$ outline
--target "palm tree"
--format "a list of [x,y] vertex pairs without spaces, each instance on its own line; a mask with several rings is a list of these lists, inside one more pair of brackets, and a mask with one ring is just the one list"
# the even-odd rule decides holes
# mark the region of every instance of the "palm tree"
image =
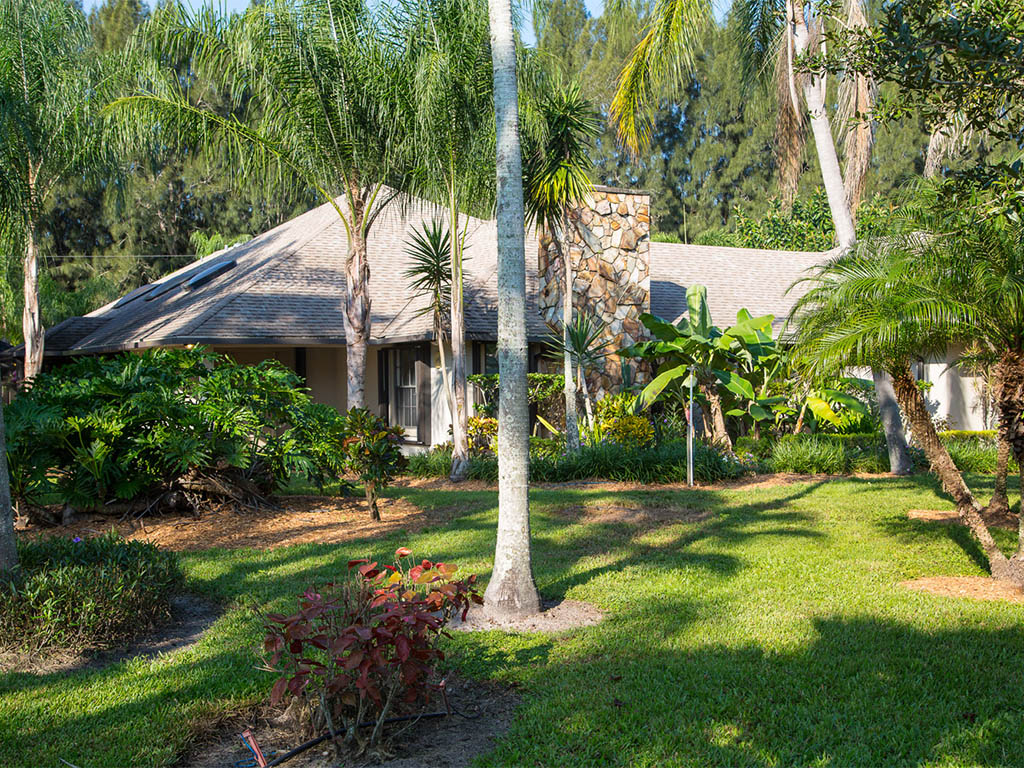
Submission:
[[[992,575],[1024,585],[1024,565],[1020,551],[1013,561],[1007,559],[994,541],[981,514],[982,509],[937,434],[921,390],[912,374],[911,361],[919,356],[944,353],[950,341],[980,331],[979,311],[969,303],[960,301],[942,275],[953,276],[957,267],[939,254],[948,253],[940,238],[911,235],[863,245],[858,251],[826,265],[806,281],[810,289],[798,303],[791,319],[799,325],[797,349],[814,371],[835,373],[850,367],[868,365],[886,371],[892,379],[895,396],[913,432],[945,490],[952,496],[961,518],[979,542],[988,558]],[[1016,414],[1021,413],[1018,394]]]
[[402,39],[412,80],[413,130],[415,138],[411,163],[416,169],[409,181],[411,190],[446,208],[449,216],[451,279],[450,321],[452,354],[452,373],[455,408],[452,414],[453,446],[451,480],[463,480],[468,469],[468,428],[467,369],[465,346],[463,254],[464,234],[459,214],[467,212],[489,215],[493,198],[492,167],[480,158],[491,156],[493,139],[491,132],[492,90],[487,41],[487,17],[482,0],[408,0],[395,15],[396,36]]
[[485,595],[485,607],[495,615],[522,616],[539,612],[540,600],[532,574],[528,486],[529,454],[529,416],[527,392],[527,352],[524,213],[522,164],[519,131],[515,36],[510,0],[489,0],[489,10],[496,134],[498,285],[499,430],[498,435],[499,485],[499,509],[494,568]]
[[248,104],[250,117],[247,123],[233,114],[225,116],[193,98],[175,70],[152,66],[130,95],[117,99],[110,107],[126,127],[136,125],[147,131],[157,125],[167,136],[184,135],[200,145],[219,148],[239,173],[252,178],[313,188],[335,210],[346,231],[348,243],[345,265],[344,321],[347,350],[347,407],[364,407],[366,358],[371,329],[370,271],[367,259],[367,239],[373,223],[395,194],[387,185],[401,175],[406,123],[404,90],[409,78],[382,29],[379,16],[362,0],[267,0],[226,21],[209,8],[193,13],[174,3],[158,10],[139,38],[156,61],[166,51],[191,62],[193,75],[223,87],[238,105]]
[[98,119],[105,85],[91,39],[87,21],[80,8],[65,0],[0,0],[0,214],[9,221],[12,237],[22,254],[24,303],[22,325],[25,348],[25,376],[30,379],[41,370],[44,350],[44,331],[40,314],[38,272],[39,240],[38,221],[46,203],[59,185],[73,178],[97,174],[113,166],[113,145],[103,120]]
[[526,168],[527,206],[528,217],[549,232],[563,268],[563,313],[561,330],[563,355],[565,411],[566,415],[566,448],[571,452],[577,452],[580,446],[576,394],[569,340],[570,329],[573,324],[573,297],[574,269],[572,264],[570,231],[571,209],[590,200],[592,185],[588,172],[591,165],[587,148],[600,131],[598,114],[583,96],[578,81],[565,84],[555,84],[544,90],[537,107],[544,130],[544,141],[528,159]]
[[[798,59],[815,51],[821,24],[815,3],[798,0],[738,0],[733,10],[741,18],[741,27],[748,36],[745,49],[751,58],[747,69],[752,75],[763,70],[774,51],[779,76],[780,125],[789,127],[788,134],[776,140],[790,157],[781,161],[784,191],[787,183],[795,184],[803,143],[800,137],[805,115],[809,118],[840,253],[851,249],[856,239],[851,201],[858,200],[864,183],[859,175],[849,186],[844,183],[825,101],[825,80],[816,74],[798,73]],[[659,86],[670,77],[678,81],[683,73],[692,70],[693,57],[704,31],[714,22],[710,0],[656,0],[646,33],[623,68],[611,110],[621,139],[629,150],[637,154],[648,142],[650,131],[650,110]],[[903,433],[897,422],[888,418],[885,423],[892,473],[905,475],[912,470]],[[849,105],[848,115],[858,115],[863,126],[863,111],[870,109],[874,86],[857,78],[845,78],[845,85],[855,93],[839,100]],[[854,175],[866,172],[871,144],[865,132],[847,137],[848,168]],[[896,408],[890,388],[883,375],[874,375],[878,402],[883,411],[890,413]],[[867,24],[859,0],[847,0],[847,23],[855,25]]]
[[413,231],[407,253],[412,263],[404,275],[411,280],[411,286],[430,301],[421,313],[431,312],[435,339],[438,345],[442,380],[449,411],[453,418],[455,413],[454,398],[449,377],[445,350],[447,331],[446,317],[449,313],[451,274],[451,259],[450,232],[439,219],[424,224],[421,231]]

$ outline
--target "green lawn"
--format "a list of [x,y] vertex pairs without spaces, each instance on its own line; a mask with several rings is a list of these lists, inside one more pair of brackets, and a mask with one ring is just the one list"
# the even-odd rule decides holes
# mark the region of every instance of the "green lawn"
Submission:
[[[878,480],[849,479],[753,489],[607,493],[589,488],[534,491],[535,572],[542,595],[592,601],[608,613],[603,624],[559,637],[494,633],[460,635],[449,644],[451,662],[470,675],[518,684],[524,700],[510,733],[480,766],[913,766],[1024,765],[1024,606],[939,598],[903,590],[896,582],[922,575],[983,574],[979,554],[958,528],[907,521],[905,510],[943,503],[927,477]],[[312,581],[336,577],[353,557],[387,558],[398,544],[409,544],[417,555],[453,561],[487,576],[493,551],[496,493],[408,490],[403,493],[420,506],[446,506],[455,517],[445,528],[340,546],[301,546],[269,552],[217,551],[189,554],[183,559],[195,590],[224,600],[231,607],[199,645],[170,657],[68,675],[7,675],[0,684],[0,766],[57,766],[62,757],[80,767],[170,765],[188,744],[190,727],[256,702],[268,692],[270,679],[253,669],[263,612],[289,608],[295,594]],[[715,511],[703,522],[640,529],[626,524],[574,524],[557,510],[583,503],[670,504]]]

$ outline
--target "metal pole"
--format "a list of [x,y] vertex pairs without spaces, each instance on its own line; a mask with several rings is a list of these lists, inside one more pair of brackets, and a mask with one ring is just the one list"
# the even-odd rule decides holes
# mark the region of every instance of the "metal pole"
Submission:
[[687,447],[687,467],[688,487],[694,487],[694,434],[693,411],[693,366],[691,366],[690,371],[688,414]]

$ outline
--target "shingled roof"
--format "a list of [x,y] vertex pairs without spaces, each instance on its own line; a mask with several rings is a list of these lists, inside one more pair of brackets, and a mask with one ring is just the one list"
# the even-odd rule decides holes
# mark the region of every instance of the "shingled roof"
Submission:
[[[192,344],[276,344],[306,346],[345,344],[343,305],[347,240],[344,226],[332,206],[324,204],[243,244],[202,259],[83,317],[69,319],[47,333],[46,353],[61,355],[108,352],[138,348]],[[394,201],[379,214],[368,241],[372,325],[371,344],[426,340],[433,337],[430,314],[421,312],[428,300],[409,289],[407,249],[411,232],[441,212],[425,201]],[[486,340],[497,338],[496,222],[466,217],[465,308],[467,338]],[[537,292],[536,259],[527,257],[528,333],[535,340],[547,333],[534,303]]]
[[[245,243],[196,262],[83,317],[70,318],[47,332],[46,354],[73,355],[162,346],[254,344],[308,346],[345,344],[342,302],[345,288],[344,265],[348,238],[334,207],[324,204]],[[651,313],[676,323],[686,312],[686,289],[693,284],[706,285],[713,318],[720,325],[730,324],[740,309],[776,316],[776,328],[782,324],[802,290],[789,288],[809,271],[829,258],[829,253],[780,251],[652,242],[650,246]],[[413,230],[443,212],[421,200],[396,200],[381,212],[372,229],[368,244],[373,345],[427,340],[433,338],[430,314],[422,312],[427,300],[409,289],[407,248]],[[467,338],[494,341],[497,329],[497,242],[495,221],[466,217],[465,308]],[[535,341],[548,333],[537,307],[538,283],[535,232],[527,233],[528,336]]]
[[714,322],[722,328],[733,323],[739,310],[746,309],[754,315],[774,314],[776,330],[782,325],[795,303],[806,289],[795,283],[831,257],[829,252],[784,251],[652,242],[650,247],[651,267],[651,313],[674,323],[684,316],[687,312],[686,291],[692,285],[703,285],[707,287],[708,302]]

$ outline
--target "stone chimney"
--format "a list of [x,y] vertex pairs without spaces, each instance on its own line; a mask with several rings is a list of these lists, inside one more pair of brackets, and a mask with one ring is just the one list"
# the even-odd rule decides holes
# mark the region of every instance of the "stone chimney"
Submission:
[[[592,204],[571,212],[568,236],[569,254],[574,273],[573,296],[574,313],[590,313],[604,324],[604,337],[611,341],[603,371],[596,372],[587,380],[597,397],[605,393],[618,391],[621,384],[621,368],[618,350],[641,339],[640,313],[650,312],[650,195],[642,191],[595,187]],[[542,231],[540,235],[538,272],[540,286],[539,307],[546,324],[561,327],[564,271],[557,249],[549,233]]]

